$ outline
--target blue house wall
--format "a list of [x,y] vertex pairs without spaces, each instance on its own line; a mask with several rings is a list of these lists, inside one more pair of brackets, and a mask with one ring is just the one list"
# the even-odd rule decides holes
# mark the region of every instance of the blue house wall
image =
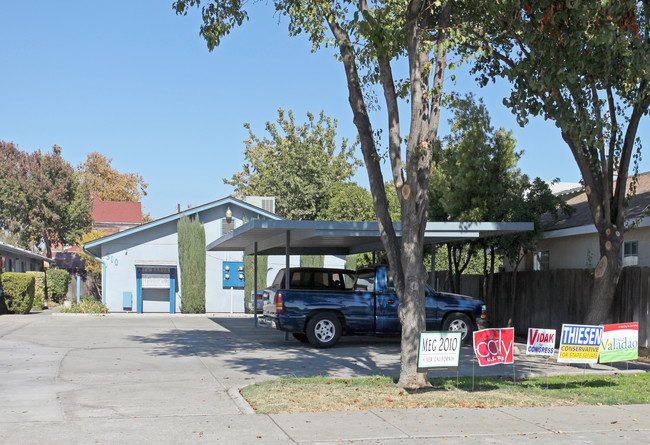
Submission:
[[[179,270],[177,224],[183,214],[190,216],[197,215],[205,230],[207,244],[222,236],[227,209],[231,210],[235,228],[254,218],[265,218],[280,219],[274,215],[235,199],[228,198],[103,238],[86,244],[85,249],[103,261],[103,300],[111,312],[160,312],[171,313],[180,312],[182,303],[181,285],[183,278]],[[244,287],[235,287],[231,281],[224,283],[224,264],[243,263],[243,252],[206,252],[206,312],[244,312]]]

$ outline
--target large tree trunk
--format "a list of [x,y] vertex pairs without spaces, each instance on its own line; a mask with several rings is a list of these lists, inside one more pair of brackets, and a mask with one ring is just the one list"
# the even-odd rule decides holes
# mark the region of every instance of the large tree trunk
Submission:
[[417,362],[420,333],[426,331],[425,302],[426,289],[424,283],[426,283],[426,271],[423,263],[417,253],[422,251],[422,241],[413,234],[406,240],[407,233],[403,233],[402,254],[402,262],[405,278],[405,287],[400,299],[399,316],[402,326],[399,385],[406,388],[422,388],[430,385],[426,373],[417,373]]
[[612,226],[599,233],[600,251],[600,259],[596,267],[594,277],[594,285],[591,302],[584,320],[585,324],[597,325],[602,324],[607,321],[607,317],[609,314],[622,268],[622,254],[623,237],[622,233],[613,226]]

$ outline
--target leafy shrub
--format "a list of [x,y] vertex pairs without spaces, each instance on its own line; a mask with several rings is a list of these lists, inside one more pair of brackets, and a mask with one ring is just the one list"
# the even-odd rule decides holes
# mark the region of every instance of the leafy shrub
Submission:
[[26,314],[30,312],[34,301],[34,296],[35,280],[33,276],[25,273],[6,272],[0,275],[3,292],[2,301],[0,305],[0,311],[21,314]]
[[43,296],[45,295],[44,284],[44,279],[45,273],[36,271],[30,271],[25,273],[33,276],[35,280],[35,295],[33,304],[33,308],[37,309],[41,309],[43,306]]
[[68,292],[69,278],[69,274],[66,269],[47,269],[47,283],[49,299],[57,303],[61,303],[65,298]]
[[109,312],[107,307],[93,297],[89,298],[81,298],[79,304],[73,302],[70,308],[63,307],[61,310],[62,313],[88,313],[105,314]]

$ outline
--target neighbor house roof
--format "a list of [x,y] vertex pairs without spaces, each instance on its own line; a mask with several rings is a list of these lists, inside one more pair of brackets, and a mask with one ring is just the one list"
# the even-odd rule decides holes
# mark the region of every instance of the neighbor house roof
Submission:
[[51,259],[44,256],[33,253],[27,250],[10,245],[0,241],[0,254],[5,253],[13,254],[14,255],[18,255],[32,259],[42,261],[46,261],[50,263],[54,263],[56,261],[53,259]]
[[100,251],[99,247],[106,243],[165,224],[169,222],[179,220],[181,217],[193,215],[213,208],[221,205],[228,204],[236,205],[240,207],[254,212],[264,217],[272,219],[282,219],[273,213],[264,210],[241,200],[231,197],[227,197],[200,206],[188,209],[182,212],[176,213],[160,219],[112,234],[84,244],[83,247],[94,255],[99,255]]
[[[576,210],[571,216],[560,214],[558,219],[554,220],[551,214],[544,215],[542,219],[543,227],[545,232],[584,226],[588,226],[593,225],[593,218],[587,200],[587,196],[584,192],[565,201]],[[625,219],[633,219],[645,216],[650,203],[650,171],[639,175],[636,189],[636,193],[630,204],[624,209]],[[631,183],[632,178],[628,178],[628,191]]]
[[91,217],[95,223],[129,223],[140,224],[142,221],[142,211],[140,202],[126,202],[104,201],[93,194],[92,197],[93,205],[93,209],[91,213]]

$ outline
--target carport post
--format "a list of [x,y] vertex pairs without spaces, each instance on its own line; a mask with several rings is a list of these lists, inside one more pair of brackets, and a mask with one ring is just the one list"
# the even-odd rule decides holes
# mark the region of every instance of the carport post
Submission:
[[432,243],[431,248],[431,263],[430,280],[431,288],[435,291],[437,291],[436,284],[436,245]]
[[[291,277],[290,272],[290,232],[288,229],[286,233],[285,257],[285,285],[286,289],[290,289],[290,281]],[[285,331],[285,341],[288,341],[288,333],[289,332]]]
[[258,245],[256,241],[254,244],[253,273],[254,276],[253,281],[254,288],[253,297],[254,319],[254,327],[256,328],[258,324],[257,311],[257,298],[258,282],[257,278],[258,270],[258,264],[257,260],[258,250]]

